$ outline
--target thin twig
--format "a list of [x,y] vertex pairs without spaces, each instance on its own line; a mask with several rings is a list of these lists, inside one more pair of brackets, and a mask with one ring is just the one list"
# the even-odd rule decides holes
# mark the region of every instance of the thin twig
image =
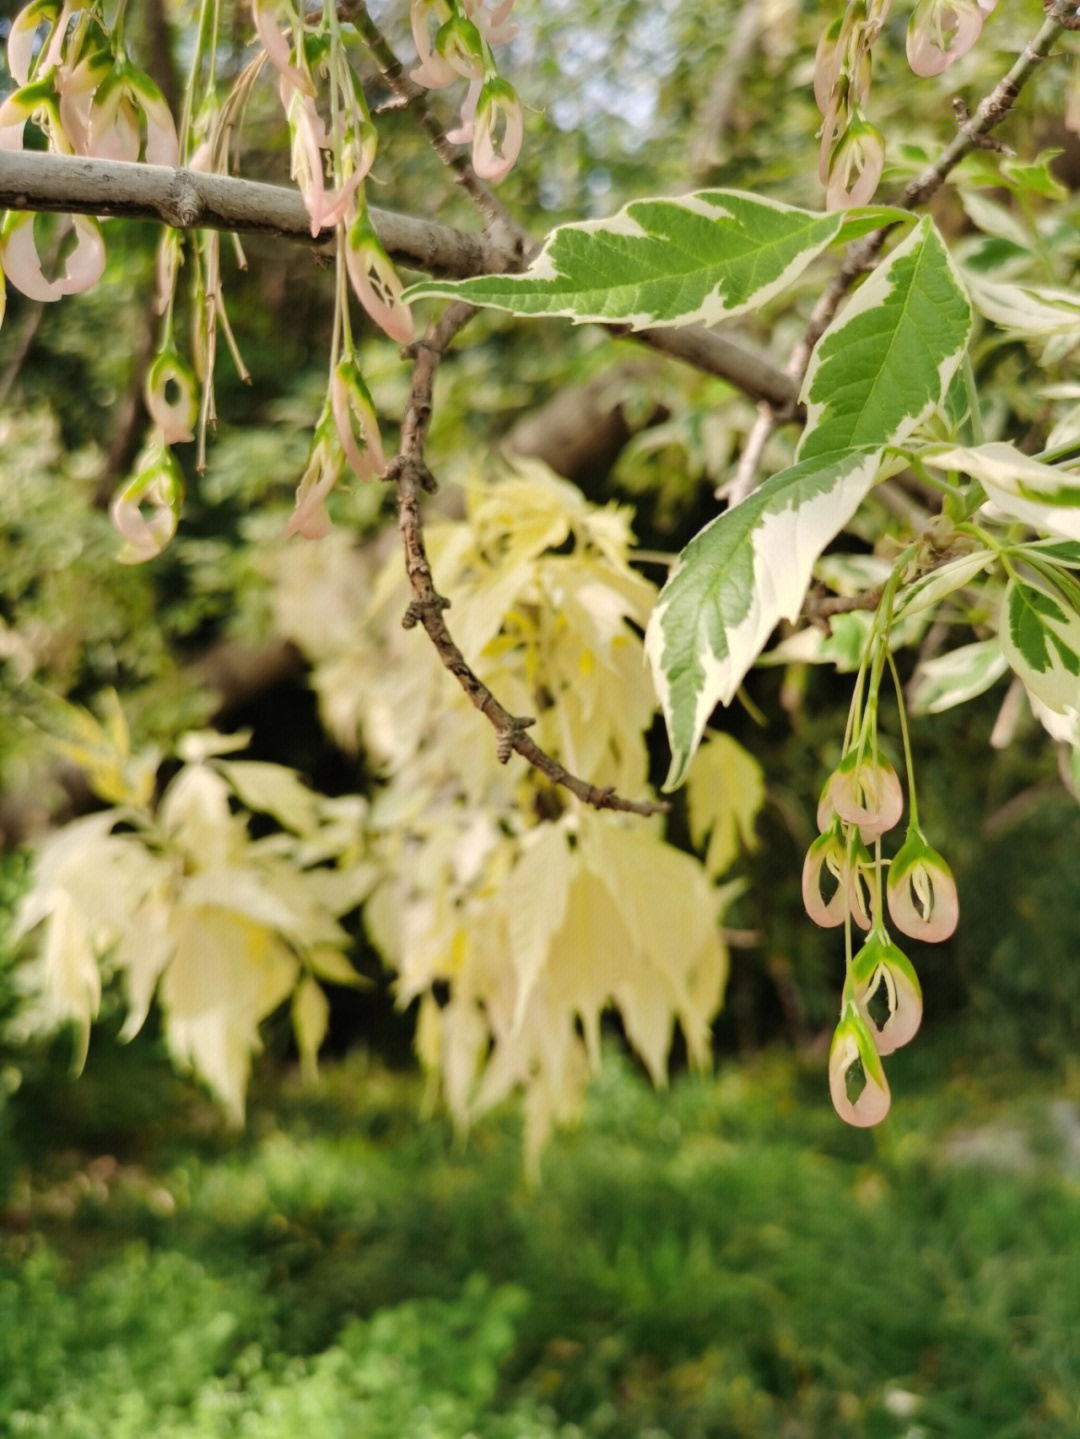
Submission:
[[365,42],[380,71],[381,77],[403,106],[410,111],[426,134],[439,159],[451,170],[455,179],[484,217],[485,229],[525,259],[533,250],[532,240],[477,174],[461,150],[448,140],[445,130],[433,114],[427,101],[427,91],[409,80],[399,59],[382,32],[372,19],[363,0],[342,0],[338,12],[354,26]]
[[27,305],[8,363],[0,380],[0,408],[4,405],[18,377],[36,338],[45,314],[46,304],[40,301],[30,301]]
[[[961,159],[984,141],[986,136],[1010,113],[1023,87],[1049,53],[1054,42],[1080,11],[1078,0],[1055,0],[1047,6],[1047,19],[1007,73],[978,105],[974,116],[960,122],[957,133],[935,162],[907,185],[899,207],[911,211],[927,203]],[[804,334],[794,349],[785,370],[796,394],[801,388],[814,347],[835,316],[840,305],[856,281],[874,265],[893,226],[887,224],[848,246],[838,271],[813,308]],[[753,485],[759,458],[769,434],[786,416],[773,415],[763,436],[756,425],[752,435],[757,448],[740,467],[733,487],[743,499]]]
[[[927,203],[962,159],[1009,114],[1024,86],[1047,56],[1054,42],[1064,30],[1063,17],[1076,15],[1079,8],[1075,0],[1057,0],[1047,12],[1047,19],[1007,73],[979,104],[973,117],[959,126],[957,133],[939,157],[906,186],[900,208],[914,210]],[[886,225],[849,246],[839,271],[814,308],[806,333],[796,351],[798,368],[791,371],[800,385],[814,347],[856,279],[873,265],[892,227]]]
[[476,307],[456,301],[413,347],[415,366],[401,436],[401,452],[390,467],[388,476],[396,485],[406,569],[413,597],[402,620],[406,629],[422,624],[445,667],[457,680],[474,706],[490,721],[496,732],[496,755],[504,764],[515,751],[550,779],[597,809],[610,809],[646,815],[668,812],[669,804],[651,800],[633,801],[618,796],[612,788],[599,787],[577,778],[539,747],[526,732],[535,720],[510,714],[470,667],[450,633],[443,616],[451,602],[436,590],[425,548],[420,510],[420,491],[434,489],[435,481],[424,459],[424,445],[431,415],[433,386],[436,370],[451,340],[476,312]]
[[876,611],[882,597],[882,586],[878,586],[853,596],[828,595],[830,596],[808,595],[802,610],[803,616],[811,623],[819,626],[828,632],[831,628],[830,621],[837,615],[861,611]]
[[705,177],[723,160],[722,145],[748,64],[760,40],[766,22],[760,0],[743,0],[742,8],[730,29],[730,38],[719,69],[715,75],[704,103],[698,106],[695,116],[696,132],[690,146],[689,167],[694,177]]
[[755,418],[741,452],[735,474],[731,480],[717,489],[716,498],[726,500],[730,509],[747,497],[754,487],[763,452],[778,422],[774,407],[766,401],[759,404]]

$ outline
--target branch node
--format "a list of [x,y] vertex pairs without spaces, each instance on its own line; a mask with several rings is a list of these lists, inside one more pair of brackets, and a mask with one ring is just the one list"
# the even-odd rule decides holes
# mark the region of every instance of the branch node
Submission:
[[429,493],[436,493],[438,489],[438,482],[426,464],[415,456],[401,453],[391,461],[383,477],[384,482],[400,486],[404,480],[411,480]]
[[196,225],[203,211],[203,203],[196,186],[184,171],[176,170],[167,191],[160,204],[160,213],[163,220],[174,228],[189,229]]
[[515,747],[515,743],[529,727],[533,726],[536,722],[535,717],[508,717],[496,731],[496,758],[500,764],[506,764]]
[[1064,3],[1060,0],[1043,0],[1043,8],[1049,17],[1058,21],[1066,31],[1080,31],[1080,9],[1074,4]]
[[437,594],[427,598],[415,598],[409,602],[401,622],[404,629],[412,629],[423,620],[425,614],[443,612],[451,607],[451,601],[445,597]]
[[977,148],[995,152],[1014,159],[1017,152],[997,138],[981,132],[974,128],[973,118],[964,100],[959,96],[954,96],[951,102],[959,131]]

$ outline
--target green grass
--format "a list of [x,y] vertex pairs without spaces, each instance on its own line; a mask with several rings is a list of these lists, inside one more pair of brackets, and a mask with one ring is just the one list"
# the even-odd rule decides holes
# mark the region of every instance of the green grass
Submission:
[[583,1124],[550,1145],[538,1190],[524,1184],[519,1134],[511,1117],[457,1141],[441,1120],[418,1122],[414,1081],[353,1061],[306,1093],[287,1082],[258,1101],[247,1133],[229,1140],[195,1103],[149,1145],[118,1141],[114,1164],[78,1141],[19,1178],[0,1237],[0,1433],[56,1436],[209,1436],[385,1435],[387,1439],[530,1439],[534,1436],[747,1436],[1040,1436],[1080,1432],[1080,1155],[1069,1135],[1078,1084],[1062,1079],[1052,1093],[988,1065],[985,1077],[955,1068],[942,1044],[917,1059],[894,1058],[895,1113],[881,1135],[851,1132],[832,1117],[820,1067],[775,1056],[655,1095],[615,1057],[595,1089]]

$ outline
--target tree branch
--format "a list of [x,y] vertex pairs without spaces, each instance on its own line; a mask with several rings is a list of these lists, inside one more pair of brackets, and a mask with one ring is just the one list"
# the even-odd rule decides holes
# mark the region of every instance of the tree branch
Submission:
[[[333,252],[334,232],[326,230],[313,240],[308,213],[297,189],[230,177],[177,169],[32,152],[0,152],[0,209],[81,213],[120,218],[155,220],[178,229],[210,228],[304,242],[326,256]],[[371,206],[370,215],[383,246],[395,262],[428,273],[455,279],[521,270],[526,260],[519,247],[482,234],[472,233]],[[793,405],[794,384],[764,357],[702,327],[636,332],[633,338],[666,355],[725,379],[754,398],[764,399],[782,409]],[[610,326],[615,334],[627,333],[624,327]]]
[[490,721],[496,732],[496,755],[504,764],[515,751],[554,782],[597,809],[610,809],[646,815],[666,812],[670,807],[666,802],[620,798],[612,789],[592,785],[571,774],[533,741],[526,731],[534,719],[510,715],[470,667],[450,633],[443,616],[451,603],[436,590],[425,548],[419,502],[421,490],[433,490],[436,483],[422,456],[431,412],[434,375],[446,349],[459,330],[476,312],[476,307],[456,301],[413,347],[416,360],[409,400],[402,427],[401,452],[390,467],[387,477],[397,485],[399,518],[407,573],[413,595],[402,621],[406,629],[422,624],[445,667],[457,680],[474,706]]
[[[178,229],[217,229],[303,242],[327,255],[333,252],[335,232],[328,229],[312,240],[310,216],[297,189],[225,176],[165,167],[28,152],[0,152],[0,208],[91,214],[119,218],[149,218]],[[370,213],[382,243],[394,260],[418,269],[456,279],[514,268],[513,258],[489,239],[432,222],[372,207]]]

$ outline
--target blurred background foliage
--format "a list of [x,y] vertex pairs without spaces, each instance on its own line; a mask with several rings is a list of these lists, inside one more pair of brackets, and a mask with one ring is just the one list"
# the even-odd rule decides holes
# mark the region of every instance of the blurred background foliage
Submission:
[[[154,339],[146,302],[157,239],[151,226],[109,224],[107,277],[87,295],[40,307],[11,292],[0,340],[0,970],[0,1430],[62,1436],[340,1433],[431,1435],[1073,1435],[1080,1406],[1080,1288],[1075,1277],[1080,1155],[1079,816],[1042,729],[1022,721],[1009,748],[989,745],[1004,689],[914,727],[925,827],[958,876],[963,919],[952,943],[912,953],[927,995],[925,1035],[895,1062],[893,1118],[878,1139],[843,1131],[825,1098],[823,1040],[834,1023],[840,960],[834,937],[807,924],[797,884],[821,782],[838,755],[851,680],[822,665],[758,670],[746,686],[765,723],[736,707],[722,722],[762,763],[767,787],[745,889],[726,917],[751,943],[733,952],[725,1006],[713,1030],[718,1079],[677,1078],[669,1094],[650,1094],[609,1022],[607,1063],[579,1127],[551,1142],[536,1193],[522,1184],[520,1117],[512,1108],[456,1141],[438,1116],[419,1123],[411,1051],[416,1006],[404,1012],[356,916],[344,918],[367,989],[330,988],[329,1064],[315,1089],[299,1090],[288,1020],[271,1019],[255,1069],[253,1115],[239,1138],[169,1064],[158,1020],[121,1047],[122,998],[107,988],[84,1076],[72,1079],[70,1037],[19,1042],[20,957],[2,937],[29,878],[29,841],[96,802],[31,721],[34,685],[92,708],[109,687],[120,693],[136,747],[171,749],[193,727],[251,730],[250,755],[294,767],[325,795],[377,791],[362,744],[353,752],[327,728],[310,684],[315,657],[280,632],[285,526],[325,384],[331,279],[302,248],[249,242],[246,273],[226,259],[228,306],[253,383],[219,365],[217,430],[205,476],[191,474],[178,538],[154,565],[120,567],[107,508],[144,435],[140,379]],[[816,114],[809,82],[825,7],[791,0],[517,2],[521,29],[503,63],[527,105],[526,148],[500,196],[538,235],[557,221],[604,215],[631,197],[725,184],[816,206]],[[435,509],[460,516],[465,481],[509,444],[534,454],[560,400],[609,440],[562,458],[589,501],[630,504],[641,550],[670,555],[709,517],[755,411],[728,386],[588,329],[480,315],[441,369],[429,456],[443,487]],[[1080,82],[1073,36],[1024,93],[1006,138],[1023,160],[1050,148],[1060,193],[1010,195],[977,156],[959,189],[994,199],[1030,227],[1026,249],[951,187],[935,200],[934,218],[976,266],[1040,265],[1044,282],[1075,283],[1080,148],[1061,118]],[[940,82],[913,83],[902,60],[907,6],[895,4],[875,77],[871,117],[891,141],[882,199],[955,132],[950,93],[975,103],[1039,25],[1040,4],[1002,0],[976,49]],[[994,432],[1043,437],[1070,414],[1076,340],[1059,340],[1049,361],[1030,341],[993,335],[975,353]],[[405,114],[384,117],[373,202],[470,226],[474,220]],[[372,560],[393,551],[392,504],[380,486],[336,493],[333,519]],[[362,363],[391,448],[408,374],[390,344],[366,331]],[[270,89],[251,110],[243,173],[282,181],[288,163]],[[752,318],[739,331],[782,363],[824,269],[802,281],[793,308]],[[407,53],[404,7],[371,7]],[[894,519],[871,503],[863,539],[869,549]],[[182,55],[186,6],[165,6]],[[766,458],[781,464],[793,438],[781,431]],[[689,843],[682,799],[670,833]]]

